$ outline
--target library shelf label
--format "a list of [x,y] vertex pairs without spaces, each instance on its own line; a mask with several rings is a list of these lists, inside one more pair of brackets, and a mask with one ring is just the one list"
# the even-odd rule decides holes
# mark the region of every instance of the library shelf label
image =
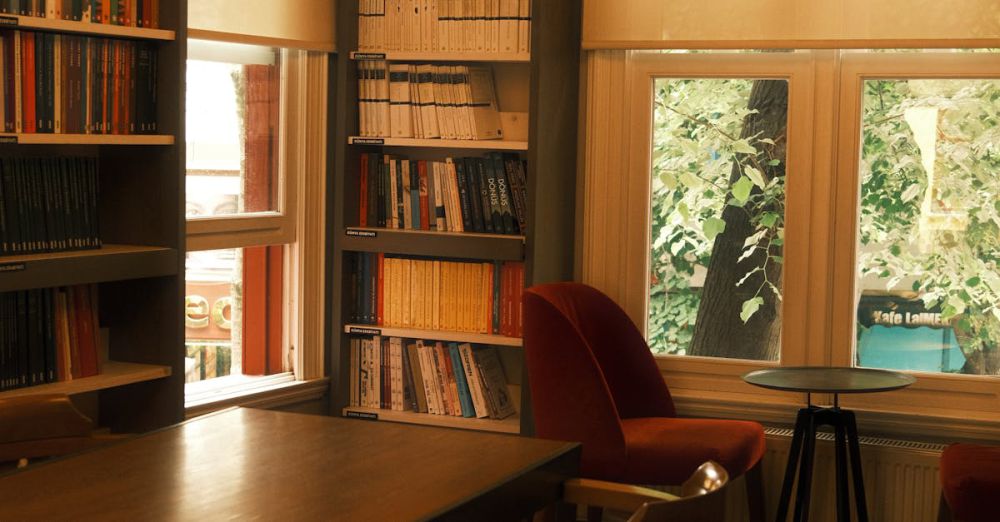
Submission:
[[371,335],[381,335],[383,330],[376,328],[350,327],[348,333],[352,334]]
[[5,263],[0,265],[0,273],[8,272],[12,272],[25,271],[26,267],[25,263]]
[[356,60],[386,60],[386,53],[359,52],[352,53],[352,58]]
[[372,238],[377,238],[377,231],[364,230],[346,229],[346,235],[351,237]]
[[353,137],[351,140],[352,143],[358,145],[385,145],[385,139],[381,138]]
[[16,17],[0,16],[0,27],[19,27],[19,19]]
[[0,144],[14,144],[14,145],[18,144],[18,136],[14,135],[16,136],[0,136]]
[[345,416],[349,418],[355,418],[375,421],[379,420],[379,415],[376,413],[356,411],[349,410],[345,412]]

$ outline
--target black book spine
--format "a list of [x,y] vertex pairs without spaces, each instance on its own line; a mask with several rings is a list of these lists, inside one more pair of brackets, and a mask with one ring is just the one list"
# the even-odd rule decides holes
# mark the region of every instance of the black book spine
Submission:
[[410,199],[411,205],[412,228],[419,231],[421,228],[420,217],[421,219],[419,190],[420,182],[419,178],[418,165],[416,161],[407,160],[409,163],[409,194],[405,195]]
[[367,222],[369,226],[377,226],[378,222],[378,211],[376,207],[377,193],[377,180],[381,169],[378,163],[376,154],[368,154],[369,165],[368,169],[367,204]]
[[463,226],[463,230],[471,232],[476,231],[473,219],[472,205],[469,197],[468,180],[465,170],[464,161],[460,158],[455,158],[453,162],[456,172],[457,187],[459,194],[460,209],[462,216]]
[[47,251],[53,251],[57,250],[55,227],[55,220],[53,194],[53,181],[50,171],[51,160],[48,158],[42,158],[38,160],[38,179],[41,191],[40,195],[42,212],[40,226],[43,231],[43,237]]
[[377,290],[379,281],[378,272],[378,254],[374,253],[368,253],[369,273],[369,285],[368,289],[369,293],[369,311],[368,309],[369,324],[378,324],[377,310],[378,310]]
[[[5,184],[5,167],[6,161],[0,161],[0,255],[11,255],[11,235],[8,226],[8,211],[7,206],[9,186]],[[0,321],[4,318],[0,315]]]
[[58,94],[55,88],[55,65],[56,39],[54,34],[50,33],[43,33],[44,49],[44,64],[45,68],[44,72],[46,87],[46,95],[44,100],[45,106],[45,132],[50,133],[55,133],[55,120],[57,116],[55,113],[55,98]]
[[12,218],[11,228],[16,237],[12,251],[13,254],[22,254],[27,251],[26,216],[26,211],[27,202],[24,196],[22,173],[23,161],[18,159],[6,159],[9,172],[8,182],[10,182],[11,212]]
[[468,158],[461,159],[465,166],[468,197],[470,202],[471,218],[474,232],[485,232],[486,230],[483,220],[482,201],[478,178],[478,171],[475,164],[474,159]]
[[377,226],[383,228],[387,226],[388,216],[387,210],[385,206],[386,193],[388,189],[383,169],[377,167],[373,180],[376,184],[377,190],[374,196],[373,203],[376,210]]
[[43,298],[44,307],[43,328],[46,362],[46,382],[52,383],[57,381],[57,349],[54,330],[55,326],[55,310],[54,295],[55,289],[45,289],[40,291]]
[[501,234],[504,233],[510,234],[511,232],[504,227],[500,190],[498,180],[498,174],[495,168],[493,158],[489,157],[481,161],[484,165],[487,186],[490,205],[490,215],[495,233]]
[[501,216],[505,233],[510,234],[518,234],[518,227],[514,216],[511,187],[509,179],[505,171],[505,162],[500,154],[495,154],[491,156],[496,177],[498,194],[501,212]]
[[481,158],[469,159],[472,163],[473,178],[476,180],[480,203],[480,213],[482,217],[484,231],[488,233],[495,233],[492,217],[492,206],[490,200],[488,182],[485,171],[485,163]]
[[45,103],[47,82],[45,80],[45,42],[44,33],[36,32],[32,34],[34,41],[35,111],[35,133],[45,133]]
[[90,183],[88,197],[88,210],[90,217],[90,244],[91,248],[99,248],[103,245],[100,238],[99,215],[99,203],[100,181],[98,165],[96,158],[89,158],[85,160],[88,167],[88,179]]
[[[8,333],[14,322],[10,314],[8,307],[8,299],[9,293],[0,293],[0,391],[4,391],[8,389],[9,372],[11,364],[7,355],[7,350],[10,344],[8,341]],[[3,5],[2,0],[0,0],[0,11],[2,11]]]
[[[404,193],[404,182],[402,172],[399,161],[394,159],[390,161],[395,162],[395,168],[396,172],[395,181],[397,197],[394,203],[394,209],[396,213],[397,221],[397,228],[401,229],[405,228],[405,213],[404,198],[409,196]],[[390,179],[392,179],[389,162],[385,165],[386,171],[390,173]]]
[[32,159],[30,162],[31,168],[28,176],[29,184],[29,197],[31,198],[32,212],[31,224],[32,230],[32,234],[35,244],[34,252],[47,252],[49,248],[46,238],[45,223],[44,190],[42,185],[43,179],[40,159]]
[[39,309],[38,294],[38,290],[28,290],[26,293],[26,323],[28,326],[27,330],[28,370],[28,385],[35,385],[44,383],[43,377],[44,373],[44,358],[41,345],[41,328],[39,327],[38,320],[41,314]]

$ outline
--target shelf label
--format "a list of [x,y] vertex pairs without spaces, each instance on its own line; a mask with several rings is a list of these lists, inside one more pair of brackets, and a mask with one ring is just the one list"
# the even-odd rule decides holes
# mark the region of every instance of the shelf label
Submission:
[[379,419],[379,415],[376,413],[365,412],[351,411],[347,411],[344,417],[376,421]]
[[350,229],[346,229],[346,235],[351,237],[372,238],[377,238],[377,231],[362,230]]
[[5,27],[17,27],[19,24],[19,19],[16,17],[0,16],[0,26]]
[[348,333],[352,334],[371,335],[381,335],[381,330],[377,328],[351,327],[350,327]]
[[18,136],[14,135],[16,136],[0,136],[0,144],[14,144],[14,145],[18,144]]
[[385,141],[384,138],[374,138],[356,137],[352,139],[354,144],[363,145],[384,145]]
[[386,60],[386,54],[384,53],[355,52],[353,56],[355,60]]
[[26,267],[25,263],[7,263],[3,264],[0,264],[0,273],[8,272],[12,272],[25,271]]

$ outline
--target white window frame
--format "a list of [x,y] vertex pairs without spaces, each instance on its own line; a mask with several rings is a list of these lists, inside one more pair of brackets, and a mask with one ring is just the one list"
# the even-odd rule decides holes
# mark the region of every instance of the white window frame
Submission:
[[[604,291],[619,303],[646,333],[650,239],[650,181],[653,78],[662,77],[689,78],[789,78],[789,173],[787,183],[785,268],[783,272],[782,365],[850,365],[854,343],[854,281],[858,186],[859,92],[862,77],[1000,77],[1000,56],[977,54],[961,56],[962,65],[953,53],[855,53],[827,50],[781,53],[655,53],[617,50],[588,52],[584,64],[584,82],[581,190],[582,210],[580,280]],[[1000,378],[920,374],[916,385],[907,390],[840,399],[843,404],[859,411],[859,421],[869,432],[909,436],[979,439],[1000,436]],[[805,395],[767,391],[744,384],[739,376],[750,370],[778,365],[774,363],[685,356],[661,356],[656,359],[682,414],[752,419],[786,425],[804,403]],[[813,395],[814,403],[832,402],[832,396]]]
[[[187,219],[187,251],[197,251],[285,244],[283,297],[284,302],[282,347],[288,358],[297,385],[289,389],[288,382],[276,382],[270,387],[248,386],[244,392],[228,390],[217,399],[188,404],[188,416],[235,404],[273,405],[319,398],[327,389],[324,373],[325,204],[326,174],[328,54],[321,52],[285,48],[281,49],[278,198],[280,208],[274,211]],[[223,35],[218,41],[259,44]]]

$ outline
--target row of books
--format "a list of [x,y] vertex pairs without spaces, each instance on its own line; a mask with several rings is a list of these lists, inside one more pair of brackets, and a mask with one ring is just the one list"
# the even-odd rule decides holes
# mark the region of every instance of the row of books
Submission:
[[159,28],[159,0],[0,0],[0,14],[7,14],[51,19],[76,21],[134,27],[151,28]]
[[526,163],[516,155],[493,153],[485,158],[447,158],[443,161],[412,160],[380,153],[365,153],[360,155],[360,226],[401,229],[508,234],[524,233],[527,229]]
[[27,31],[5,31],[0,38],[0,68],[3,72],[3,84],[0,88],[0,110],[4,131],[10,133],[122,134],[148,134],[156,132],[156,54],[154,45],[146,42]]
[[353,262],[351,284],[354,313],[351,321],[355,323],[405,328],[452,331],[520,337],[522,330],[521,297],[524,281],[523,262],[463,262],[432,259],[416,259],[379,253],[358,252],[348,258]]
[[100,248],[101,244],[98,222],[98,169],[96,158],[73,157],[17,158],[5,157],[0,160],[0,255],[13,255]]
[[515,414],[516,410],[509,395],[502,365],[495,347],[475,347],[467,343],[460,344],[376,336],[371,338],[352,338],[350,345],[351,368],[350,377],[350,406],[465,417],[502,419]]
[[531,0],[359,0],[359,50],[372,52],[389,50],[408,51],[482,52],[503,53],[528,53],[530,49],[531,15]]
[[0,293],[0,391],[97,375],[100,371],[96,286],[73,286],[75,287],[40,289]]
[[476,140],[501,139],[503,135],[494,84],[492,67],[471,65],[443,66],[424,64],[400,64],[377,60],[360,60],[358,67],[360,136],[429,139],[465,139]]

